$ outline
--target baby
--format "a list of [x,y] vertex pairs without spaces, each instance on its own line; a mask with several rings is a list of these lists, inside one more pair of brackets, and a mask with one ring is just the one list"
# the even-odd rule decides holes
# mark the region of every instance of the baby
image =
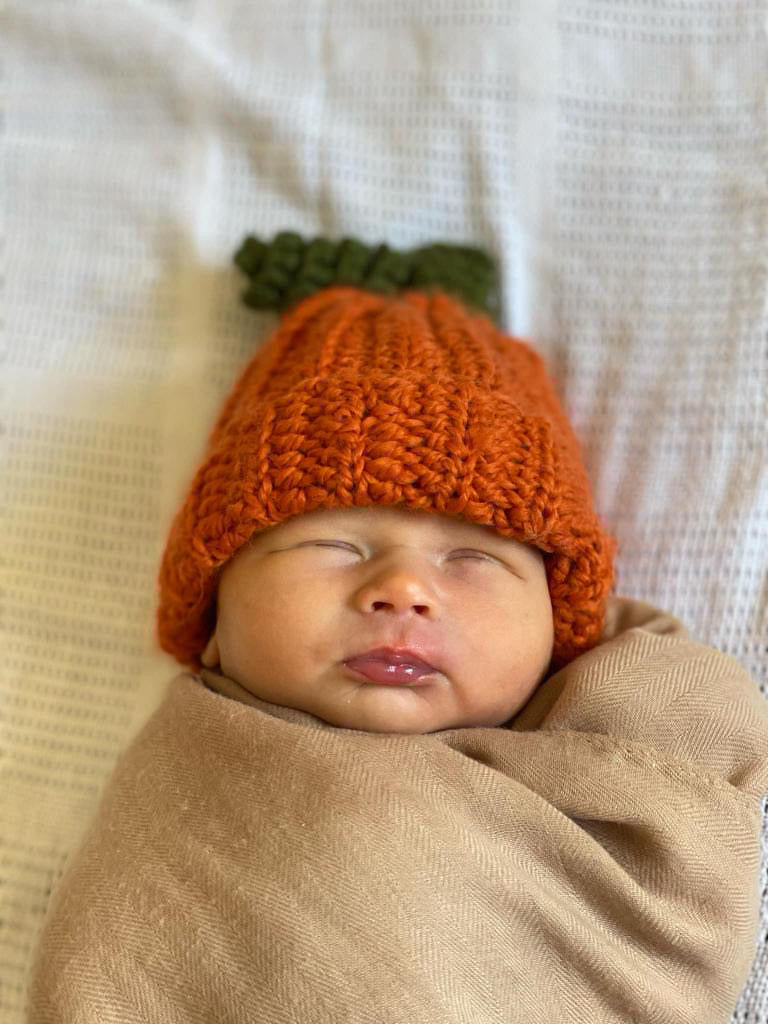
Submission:
[[[253,277],[248,295],[256,305],[288,295],[301,300],[242,372],[214,425],[207,452],[171,529],[160,569],[159,644],[195,672],[220,666],[222,673],[263,699],[304,709],[331,724],[373,731],[419,733],[460,726],[496,726],[510,719],[547,675],[598,643],[613,582],[616,544],[598,520],[581,449],[542,357],[524,341],[504,336],[487,315],[495,306],[495,280],[481,251],[440,245],[416,251],[411,261],[383,246],[373,252],[348,239],[336,246],[320,238],[305,247],[300,237],[284,231],[269,248],[249,237],[235,259]],[[406,649],[438,671],[418,677],[379,660],[378,680],[349,660],[379,648]],[[332,271],[342,278],[358,277],[360,286],[319,285]],[[430,284],[404,291],[407,278]],[[453,296],[435,281],[442,274]]]
[[[51,900],[32,978],[30,1024],[226,1021],[232,1024],[529,1024],[635,1024],[640,1021],[727,1024],[752,962],[758,928],[761,800],[768,787],[768,709],[753,682],[735,660],[691,640],[678,620],[646,604],[613,595],[615,543],[598,521],[580,447],[542,359],[527,343],[503,336],[486,315],[451,294],[417,289],[388,295],[327,280],[327,245],[297,261],[296,235],[247,256],[258,295],[279,295],[297,267],[310,267],[301,301],[242,372],[215,423],[207,451],[171,527],[159,572],[158,641],[185,668],[118,762],[88,834]],[[372,278],[405,282],[410,270],[381,247]],[[334,254],[348,279],[357,249],[342,245]],[[436,260],[454,292],[462,274]]]
[[[293,517],[252,537],[224,567],[218,581],[216,627],[202,655],[203,665],[219,670],[265,701],[302,709],[335,726],[380,732],[423,733],[461,726],[496,726],[508,721],[523,706],[549,669],[553,646],[552,610],[542,553],[536,548],[464,520],[392,506],[348,509],[321,509]],[[364,655],[382,648],[405,652],[397,658]]]

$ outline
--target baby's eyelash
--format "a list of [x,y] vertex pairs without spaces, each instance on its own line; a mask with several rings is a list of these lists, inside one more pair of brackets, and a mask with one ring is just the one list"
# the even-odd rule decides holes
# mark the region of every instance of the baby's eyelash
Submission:
[[[317,546],[344,547],[349,550],[355,550],[349,545],[343,544],[343,542],[309,542]],[[490,561],[495,560],[481,552],[467,553],[463,556],[477,560],[483,560]],[[454,553],[460,553],[467,549],[459,549],[459,551]]]

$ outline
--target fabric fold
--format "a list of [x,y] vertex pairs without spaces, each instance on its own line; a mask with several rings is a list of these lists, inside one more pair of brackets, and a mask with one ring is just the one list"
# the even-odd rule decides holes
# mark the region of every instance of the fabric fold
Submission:
[[601,644],[547,679],[517,716],[503,727],[451,729],[423,735],[377,734],[335,727],[304,712],[262,701],[219,672],[179,673],[162,702],[118,761],[89,832],[52,897],[30,987],[31,1023],[185,1021],[424,1024],[529,1022],[728,1022],[754,957],[758,927],[761,801],[768,788],[768,705],[735,660],[692,641],[678,620],[641,602],[613,597]]

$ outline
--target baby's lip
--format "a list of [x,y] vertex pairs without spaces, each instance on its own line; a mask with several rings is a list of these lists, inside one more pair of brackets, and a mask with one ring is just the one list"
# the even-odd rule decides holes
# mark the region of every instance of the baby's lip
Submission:
[[404,664],[416,666],[432,672],[441,670],[439,666],[429,661],[423,656],[423,652],[418,652],[411,648],[380,647],[356,654],[345,660],[349,662],[361,659],[374,660],[392,664]]

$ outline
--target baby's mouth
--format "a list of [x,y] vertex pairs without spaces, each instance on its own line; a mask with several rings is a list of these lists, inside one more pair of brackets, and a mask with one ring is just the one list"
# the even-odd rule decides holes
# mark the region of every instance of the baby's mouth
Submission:
[[388,685],[406,686],[425,685],[427,681],[437,674],[437,670],[423,663],[411,663],[403,661],[390,661],[381,656],[375,657],[368,655],[363,655],[344,661],[344,665],[354,674],[372,683]]

